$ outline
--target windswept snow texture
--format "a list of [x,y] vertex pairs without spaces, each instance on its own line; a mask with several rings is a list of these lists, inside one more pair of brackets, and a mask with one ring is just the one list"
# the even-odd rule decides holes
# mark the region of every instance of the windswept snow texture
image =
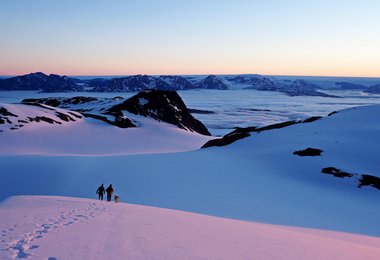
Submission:
[[380,238],[317,230],[246,222],[164,209],[120,203],[116,204],[92,200],[62,197],[44,197],[22,196],[10,198],[0,206],[0,212],[2,219],[0,223],[0,259],[26,258],[31,259],[186,259],[271,259],[345,260],[349,259],[362,260],[380,259]]
[[0,104],[0,109],[12,114],[7,116],[2,114],[0,110],[0,155],[19,155],[23,154],[42,155],[115,155],[179,152],[198,149],[210,138],[199,134],[183,130],[173,125],[125,112],[124,114],[139,126],[135,128],[120,128],[94,119],[82,117],[79,113],[67,110],[47,106],[43,107],[20,104]]

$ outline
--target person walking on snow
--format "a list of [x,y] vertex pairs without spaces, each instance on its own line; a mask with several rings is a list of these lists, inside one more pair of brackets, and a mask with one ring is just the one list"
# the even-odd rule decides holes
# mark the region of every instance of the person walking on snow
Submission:
[[107,187],[106,191],[107,195],[107,201],[111,201],[112,199],[112,195],[114,191],[113,186],[112,188],[112,184],[111,184]]
[[103,200],[103,196],[105,192],[105,189],[102,183],[101,186],[99,186],[96,192],[97,195],[98,193],[99,199],[99,200]]

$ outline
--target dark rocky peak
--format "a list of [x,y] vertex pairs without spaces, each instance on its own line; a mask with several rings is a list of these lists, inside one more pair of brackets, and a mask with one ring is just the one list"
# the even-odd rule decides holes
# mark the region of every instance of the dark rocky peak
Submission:
[[125,101],[123,97],[107,98],[101,98],[80,96],[69,98],[52,98],[30,99],[25,99],[21,102],[28,105],[41,106],[46,109],[53,107],[57,107],[73,111],[80,112],[83,116],[97,119],[122,128],[135,127],[135,125],[129,118],[124,115],[123,111],[125,111],[175,125],[183,129],[200,133],[206,135],[211,135],[205,126],[191,115],[186,106],[178,94],[173,91],[149,90],[138,94]]
[[0,81],[0,89],[5,90],[39,90],[45,92],[62,92],[77,91],[82,89],[73,81],[69,78],[65,76],[61,76],[52,74],[48,76],[41,72],[33,73],[4,79]]
[[200,81],[197,87],[199,88],[206,89],[213,89],[226,90],[228,89],[228,85],[227,84],[223,82],[223,80],[215,75],[210,75]]
[[211,135],[205,126],[199,121],[194,118],[188,111],[181,97],[174,91],[150,90],[148,91],[141,92],[125,101],[110,108],[106,113],[113,114],[123,113],[121,111],[127,111],[131,113],[148,117],[178,126],[180,128],[206,135]]
[[32,73],[20,76],[21,77],[25,77],[30,79],[33,78],[38,78],[42,80],[46,80],[48,79],[48,75],[47,75],[42,72],[34,72],[36,73]]
[[165,82],[169,85],[172,90],[181,90],[192,89],[196,87],[186,78],[182,76],[176,76],[164,75],[166,76],[161,76],[157,79],[160,80],[161,80]]

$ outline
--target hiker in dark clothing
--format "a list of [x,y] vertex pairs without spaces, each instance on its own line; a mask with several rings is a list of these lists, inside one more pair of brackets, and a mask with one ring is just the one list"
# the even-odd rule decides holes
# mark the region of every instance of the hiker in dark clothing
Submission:
[[112,199],[112,195],[114,191],[113,186],[112,188],[112,184],[111,184],[107,187],[106,191],[107,195],[107,201],[111,201]]
[[97,195],[98,193],[99,199],[99,200],[103,200],[103,196],[105,192],[105,188],[104,188],[103,184],[100,186],[99,186],[96,192]]

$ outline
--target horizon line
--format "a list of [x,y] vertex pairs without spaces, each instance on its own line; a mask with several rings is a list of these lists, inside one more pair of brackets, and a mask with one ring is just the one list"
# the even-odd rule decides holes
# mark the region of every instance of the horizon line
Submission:
[[14,77],[26,75],[40,72],[46,75],[50,75],[53,74],[61,76],[74,77],[124,77],[140,75],[155,76],[202,76],[215,75],[222,76],[245,75],[255,75],[279,77],[315,77],[336,78],[372,78],[377,79],[375,78],[380,78],[380,76],[367,76],[333,75],[313,75],[291,74],[271,74],[249,73],[211,73],[189,74],[149,74],[143,73],[121,74],[108,74],[110,75],[92,74],[83,75],[67,74],[47,73],[40,71],[37,71],[24,74],[1,74],[0,77]]

